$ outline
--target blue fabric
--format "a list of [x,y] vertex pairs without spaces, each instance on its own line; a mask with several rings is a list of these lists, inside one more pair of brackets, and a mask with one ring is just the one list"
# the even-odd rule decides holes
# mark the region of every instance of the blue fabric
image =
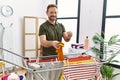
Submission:
[[19,75],[20,80],[26,80],[25,76],[23,75]]

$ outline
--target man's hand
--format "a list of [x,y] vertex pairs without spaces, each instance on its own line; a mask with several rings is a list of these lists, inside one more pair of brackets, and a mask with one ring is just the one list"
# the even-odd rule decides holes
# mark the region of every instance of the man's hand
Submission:
[[67,32],[69,38],[73,37],[72,36],[72,32],[70,31]]
[[67,42],[71,39],[72,35],[72,32],[70,31],[66,32],[64,32],[63,35],[64,40]]
[[59,49],[59,41],[52,41],[52,43],[53,47],[57,49],[58,47]]

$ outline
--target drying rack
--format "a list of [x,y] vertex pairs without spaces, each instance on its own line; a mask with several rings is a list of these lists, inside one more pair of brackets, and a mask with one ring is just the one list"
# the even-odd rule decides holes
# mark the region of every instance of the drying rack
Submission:
[[[35,57],[30,58],[26,57],[24,57],[13,52],[6,49],[0,48],[1,49],[6,51],[19,57],[23,59],[24,61],[25,66],[21,66],[17,64],[15,64],[12,62],[2,59],[0,59],[0,61],[3,61],[9,63],[18,67],[26,69],[27,73],[26,71],[26,80],[97,80],[98,76],[100,76],[100,70],[101,62],[98,61],[100,60],[95,60],[98,58],[94,58],[94,62],[88,61],[86,62],[88,63],[82,63],[79,61],[75,62],[77,61],[72,61],[70,62],[69,60],[74,58],[70,58],[66,57],[69,55],[65,55],[65,59],[64,62],[59,61],[58,62],[57,57],[56,55],[52,56]],[[77,54],[73,54],[71,55],[75,55]]]

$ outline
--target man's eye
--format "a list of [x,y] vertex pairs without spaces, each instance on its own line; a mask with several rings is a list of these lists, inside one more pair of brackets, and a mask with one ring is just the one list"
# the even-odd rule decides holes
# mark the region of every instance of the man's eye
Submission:
[[56,12],[51,12],[51,14],[56,14]]

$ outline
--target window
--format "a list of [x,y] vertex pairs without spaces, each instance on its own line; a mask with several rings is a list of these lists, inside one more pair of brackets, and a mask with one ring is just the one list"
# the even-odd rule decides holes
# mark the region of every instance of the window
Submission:
[[120,15],[120,5],[119,7],[120,3],[120,0],[107,0],[107,15],[106,13],[107,16],[112,15]]
[[[59,9],[58,13],[58,17],[77,17],[78,9],[78,0],[68,0],[70,1],[66,0],[58,0],[58,11]],[[73,5],[73,3],[74,3],[74,4]]]
[[[118,35],[116,34],[120,35],[120,8],[119,3],[120,5],[120,0],[104,0],[104,9],[103,20],[103,24],[102,29],[105,33],[105,39],[107,42],[109,38],[114,35]],[[114,58],[119,61],[120,61],[119,58],[120,58],[120,54],[119,54]],[[120,63],[115,63],[113,64],[120,65]]]

